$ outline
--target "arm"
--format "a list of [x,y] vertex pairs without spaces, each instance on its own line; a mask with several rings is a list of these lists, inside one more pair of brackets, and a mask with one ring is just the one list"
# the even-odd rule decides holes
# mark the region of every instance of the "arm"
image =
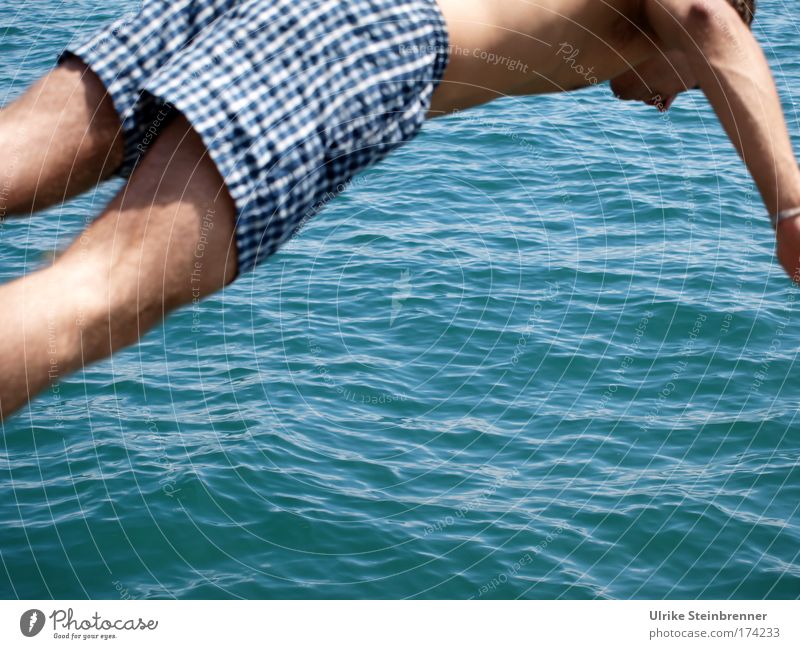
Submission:
[[[747,167],[759,190],[768,212],[772,214],[800,206],[800,175],[777,92],[767,61],[760,47],[748,28],[726,0],[646,0],[646,9],[650,23],[667,48],[678,48],[686,54],[693,71],[728,135]],[[786,272],[800,283],[800,219],[790,219],[779,224],[777,231],[778,257]]]

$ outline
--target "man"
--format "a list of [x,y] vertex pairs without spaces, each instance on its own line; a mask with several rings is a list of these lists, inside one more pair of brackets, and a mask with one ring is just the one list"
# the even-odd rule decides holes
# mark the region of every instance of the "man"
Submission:
[[0,288],[3,315],[0,327],[0,414],[7,417],[52,380],[134,342],[172,310],[220,289],[273,253],[291,235],[315,200],[415,135],[426,119],[475,106],[503,96],[569,91],[607,79],[620,99],[644,101],[666,111],[681,92],[698,87],[705,93],[753,177],[776,227],[779,259],[788,274],[800,280],[800,178],[775,87],[763,53],[749,30],[756,9],[752,0],[310,0],[145,0],[138,16],[120,22],[62,55],[58,66],[0,114],[0,176],[9,179],[2,214],[27,214],[83,191],[116,173],[129,180],[106,210],[54,264]]

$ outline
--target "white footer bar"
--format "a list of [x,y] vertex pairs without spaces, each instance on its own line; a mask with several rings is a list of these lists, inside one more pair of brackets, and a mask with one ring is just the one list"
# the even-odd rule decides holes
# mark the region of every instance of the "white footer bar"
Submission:
[[586,647],[634,648],[667,646],[800,647],[800,602],[794,601],[587,601],[569,602],[539,601],[435,602],[413,601],[130,601],[0,601],[0,647],[72,646],[157,647],[184,647],[188,641],[226,647],[346,647],[354,649],[479,648],[551,647],[584,642]]

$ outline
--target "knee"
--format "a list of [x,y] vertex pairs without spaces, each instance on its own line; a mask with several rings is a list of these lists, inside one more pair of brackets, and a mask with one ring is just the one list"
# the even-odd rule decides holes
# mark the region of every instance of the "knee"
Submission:
[[73,58],[64,62],[33,85],[21,96],[0,111],[0,216],[24,215],[43,208],[88,189],[113,173],[122,164],[123,148],[120,118],[100,79],[81,61]]
[[84,251],[78,246],[73,247],[48,270],[68,287],[72,298],[75,322],[81,333],[81,344],[87,362],[104,358],[118,350],[136,343],[142,335],[162,320],[165,312],[164,303],[157,291],[152,290],[142,282],[138,271],[139,263],[132,251],[116,255],[104,254],[90,246]]

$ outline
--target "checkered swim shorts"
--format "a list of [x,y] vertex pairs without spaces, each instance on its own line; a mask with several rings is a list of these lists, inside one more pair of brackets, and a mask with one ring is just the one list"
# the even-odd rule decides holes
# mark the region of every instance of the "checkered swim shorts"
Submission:
[[115,22],[91,38],[70,46],[60,57],[75,54],[102,79],[124,124],[125,156],[119,175],[128,176],[175,108],[181,112],[203,139],[235,202],[239,274],[251,269],[278,249],[323,201],[359,172],[414,136],[421,128],[433,94],[447,66],[447,30],[436,0],[144,0],[140,10]]

